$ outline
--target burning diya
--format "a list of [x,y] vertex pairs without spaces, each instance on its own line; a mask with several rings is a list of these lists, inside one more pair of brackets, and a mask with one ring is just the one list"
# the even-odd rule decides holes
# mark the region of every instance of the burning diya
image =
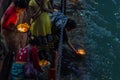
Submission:
[[50,61],[45,60],[41,60],[40,59],[39,64],[44,71],[47,71],[49,69],[51,64]]
[[20,24],[17,26],[17,30],[21,32],[27,32],[30,27],[27,23],[22,23],[24,24]]
[[85,55],[86,54],[84,49],[78,49],[78,53],[77,54],[81,55]]
[[41,66],[49,66],[50,64],[50,62],[46,60],[40,60],[39,63]]

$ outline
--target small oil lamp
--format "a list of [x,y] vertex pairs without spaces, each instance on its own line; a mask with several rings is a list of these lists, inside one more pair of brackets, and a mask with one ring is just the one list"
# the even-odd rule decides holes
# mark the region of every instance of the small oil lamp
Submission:
[[50,62],[46,60],[40,60],[39,63],[40,66],[49,66],[50,64]]
[[78,49],[77,51],[78,53],[76,54],[81,55],[85,55],[86,54],[84,49]]
[[24,24],[20,24],[17,26],[17,30],[21,32],[27,32],[29,28],[29,25],[26,23],[22,23]]

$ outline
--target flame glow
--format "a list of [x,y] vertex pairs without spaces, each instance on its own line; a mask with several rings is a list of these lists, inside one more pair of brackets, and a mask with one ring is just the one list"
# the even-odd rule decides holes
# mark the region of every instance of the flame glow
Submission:
[[46,60],[40,60],[39,63],[40,66],[49,66],[50,64],[50,62]]
[[29,25],[26,23],[22,23],[24,24],[20,24],[17,26],[17,30],[21,32],[27,32],[29,28]]
[[78,52],[78,54],[83,55],[85,55],[86,54],[84,49],[79,49]]

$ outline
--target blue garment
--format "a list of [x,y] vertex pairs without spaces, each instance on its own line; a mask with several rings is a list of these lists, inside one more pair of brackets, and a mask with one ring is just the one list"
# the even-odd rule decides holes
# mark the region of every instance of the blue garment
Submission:
[[[23,70],[24,64],[22,64],[14,62],[12,66],[10,74],[11,74],[11,80],[25,80],[24,71]],[[40,80],[45,80],[43,79],[42,78],[42,74],[41,73],[37,71],[37,75],[39,79]]]
[[13,64],[11,70],[11,80],[15,80],[19,79],[20,80],[24,80],[24,73],[23,68],[24,64],[14,63]]
[[66,24],[68,19],[67,16],[60,12],[53,12],[53,13],[49,15],[53,26],[53,24],[58,28],[65,27]]
[[[68,40],[67,34],[65,30],[65,26],[66,26],[68,19],[67,16],[60,12],[54,12],[48,16],[50,16],[50,18],[53,26],[52,26],[52,33],[54,37],[54,44],[56,44],[54,45],[55,46],[55,48],[58,48],[58,45],[60,40],[61,29],[63,33],[63,40],[62,41],[63,41],[63,43],[66,43]],[[63,29],[63,30],[62,29]]]

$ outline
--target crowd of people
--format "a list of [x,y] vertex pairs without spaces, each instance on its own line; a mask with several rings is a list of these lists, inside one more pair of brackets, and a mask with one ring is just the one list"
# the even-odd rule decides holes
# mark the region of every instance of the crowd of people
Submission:
[[[73,52],[77,53],[77,51],[73,46],[70,41],[68,37],[67,32],[72,30],[76,28],[77,26],[76,22],[60,12],[59,11],[59,10],[54,9],[54,7],[55,6],[51,5],[51,1],[47,0],[14,0],[9,6],[5,12],[2,18],[1,23],[1,35],[5,41],[6,45],[8,50],[6,52],[2,67],[1,72],[0,79],[4,80],[8,80],[9,76],[10,78],[10,80],[23,80],[25,79],[23,67],[27,61],[29,52],[30,54],[30,60],[33,64],[35,68],[39,74],[38,75],[43,73],[44,71],[41,67],[39,63],[40,60],[45,59],[49,61],[50,61],[51,65],[50,68],[55,68],[56,65],[55,60],[56,56],[58,53],[59,44],[60,40],[61,29],[63,29],[63,44],[67,44],[73,51]],[[22,33],[17,30],[17,26],[23,23],[27,23],[30,25],[30,29],[26,32]],[[37,77],[39,78],[33,79],[34,80],[42,80],[42,77]],[[53,80],[57,80],[55,76]],[[53,71],[56,72],[56,69]],[[50,75],[52,74],[47,74]],[[30,47],[30,51],[29,49]],[[6,68],[7,66],[7,70]]]

